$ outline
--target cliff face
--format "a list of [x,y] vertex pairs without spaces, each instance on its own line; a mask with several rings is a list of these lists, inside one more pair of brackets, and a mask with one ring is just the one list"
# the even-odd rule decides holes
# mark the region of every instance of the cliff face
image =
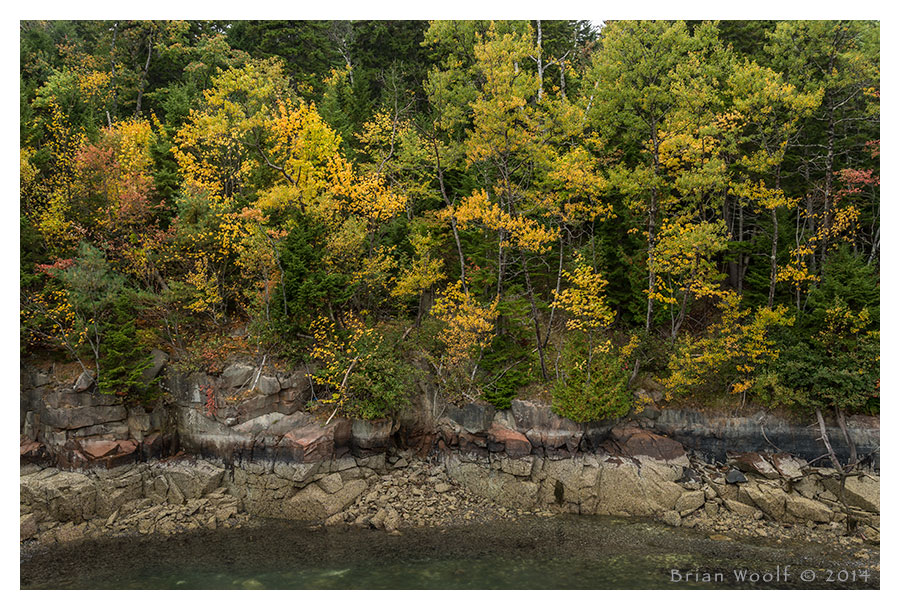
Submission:
[[[345,523],[389,529],[435,522],[442,515],[479,509],[478,497],[499,516],[508,510],[658,517],[671,524],[712,522],[721,531],[730,531],[736,518],[756,532],[761,520],[826,528],[852,522],[865,528],[867,539],[877,539],[880,507],[879,479],[871,474],[853,475],[841,486],[833,471],[806,463],[822,455],[816,430],[762,413],[749,418],[662,409],[642,398],[643,413],[620,420],[579,424],[555,415],[548,405],[516,399],[507,411],[476,403],[439,410],[419,408],[397,420],[362,421],[336,417],[323,421],[304,409],[314,389],[303,374],[261,376],[249,367],[234,365],[218,376],[159,370],[164,396],[151,406],[126,405],[115,397],[58,386],[50,371],[23,370],[21,410],[23,468],[21,482],[22,536],[52,543],[72,537],[133,530],[169,533],[224,523],[237,526],[246,515]],[[878,420],[855,419],[850,428],[861,454],[878,451]]]
[[[417,407],[396,418],[370,421],[333,417],[325,423],[304,409],[315,393],[308,370],[265,376],[249,365],[233,364],[216,377],[200,373],[184,374],[165,364],[165,355],[159,352],[151,376],[157,378],[164,395],[151,405],[127,404],[117,397],[98,393],[90,384],[62,385],[51,369],[24,368],[21,377],[21,456],[30,461],[50,460],[65,468],[96,464],[108,467],[173,454],[180,450],[193,455],[216,458],[228,463],[264,460],[292,463],[309,463],[348,456],[365,457],[396,448],[411,448],[423,456],[433,451],[457,450],[484,458],[498,452],[515,459],[530,455],[560,459],[588,453],[627,454],[637,446],[644,454],[666,460],[685,448],[713,460],[725,462],[730,452],[786,452],[810,461],[821,459],[824,452],[817,427],[795,423],[762,411],[750,417],[659,407],[645,394],[641,401],[646,409],[621,420],[578,424],[554,414],[548,405],[514,399],[510,410],[499,411],[488,405],[471,403],[459,408],[445,405],[439,410],[428,408],[428,388],[421,389]],[[850,417],[848,429],[859,451],[877,471],[880,430],[877,417]],[[849,451],[836,424],[828,430],[838,457],[846,459]]]

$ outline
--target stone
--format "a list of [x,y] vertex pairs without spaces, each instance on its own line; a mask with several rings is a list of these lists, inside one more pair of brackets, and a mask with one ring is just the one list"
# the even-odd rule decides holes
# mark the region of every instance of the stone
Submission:
[[803,469],[808,466],[807,461],[795,457],[785,453],[774,454],[770,457],[773,466],[783,478],[791,480],[797,480],[803,477]]
[[738,469],[732,468],[726,475],[725,479],[726,483],[733,484],[742,483],[746,483],[747,479],[745,475]]
[[707,516],[711,518],[715,518],[718,514],[719,510],[719,505],[714,502],[707,501],[704,505],[704,511],[706,512]]
[[674,510],[666,511],[661,515],[661,520],[668,525],[675,527],[679,527],[681,524],[681,517],[678,512]]
[[[495,423],[488,429],[488,437],[489,441],[502,444],[505,452],[511,458],[517,458],[526,456],[531,453],[532,446],[528,439],[522,434],[509,428],[503,427]],[[530,463],[528,467],[530,473]]]
[[255,389],[261,394],[265,396],[268,396],[276,394],[281,391],[281,386],[277,378],[268,376],[260,376]]
[[610,454],[632,457],[645,456],[657,460],[677,462],[687,465],[685,449],[680,443],[672,439],[632,426],[612,428],[611,437],[604,446]]
[[511,409],[517,430],[525,435],[532,445],[554,450],[564,448],[570,452],[575,452],[578,448],[584,435],[584,428],[573,421],[553,413],[550,405],[541,403],[516,399],[511,402]]
[[779,488],[764,484],[754,485],[750,484],[741,487],[742,491],[746,492],[752,502],[767,515],[776,520],[782,520],[785,515],[785,506],[787,494]]
[[326,492],[317,485],[308,485],[299,491],[283,504],[282,508],[284,517],[301,520],[323,520],[346,509],[356,498],[364,492],[367,486],[365,482],[361,480],[348,481],[338,492],[330,494]]
[[831,522],[833,515],[833,511],[823,504],[800,495],[794,494],[789,494],[786,499],[786,512],[798,522],[813,521],[822,523]]
[[753,473],[761,475],[769,479],[778,479],[781,475],[759,452],[750,452],[736,453],[728,452],[727,456],[729,464],[746,473]]
[[150,354],[151,360],[150,366],[142,372],[141,377],[143,382],[148,383],[158,376],[166,362],[167,362],[169,358],[168,354],[158,349],[153,349]]
[[675,504],[674,509],[677,512],[682,516],[685,516],[699,509],[706,501],[704,493],[701,491],[687,491],[679,497]]
[[236,363],[225,368],[220,377],[223,383],[226,388],[234,388],[242,386],[250,381],[257,368],[244,364]]
[[340,474],[336,472],[326,476],[318,481],[317,484],[327,493],[335,493],[343,487],[343,482]]
[[727,509],[743,517],[753,517],[758,510],[754,507],[735,500],[726,499],[724,503]]
[[173,482],[187,499],[199,498],[208,494],[218,488],[221,484],[225,473],[224,469],[204,460],[198,460],[193,463],[181,463],[177,462],[155,465],[154,471],[165,475],[168,480]]
[[92,371],[84,371],[78,377],[73,387],[76,392],[84,392],[90,390],[93,386],[95,382]]
[[292,430],[284,435],[278,446],[299,461],[319,461],[328,459],[335,455],[337,447],[346,447],[350,438],[351,424],[349,420],[344,418],[336,418],[326,427],[317,422]]
[[[880,489],[879,480],[865,474],[854,476],[848,476],[845,481],[844,497],[848,504],[872,512],[880,512]],[[838,479],[832,478],[823,478],[822,483],[828,491],[840,499],[840,483]]]
[[233,430],[241,434],[256,436],[269,431],[270,428],[286,416],[281,413],[276,412],[265,414],[248,420],[233,426]]
[[119,405],[103,406],[71,406],[53,407],[48,405],[44,407],[41,420],[45,425],[64,430],[70,430],[110,422],[123,422],[127,417],[127,412],[124,406]]
[[395,430],[394,423],[391,419],[385,418],[373,420],[353,419],[351,427],[351,437],[350,442],[352,448],[366,451],[381,450],[387,449],[391,443],[391,435]]
[[495,414],[495,408],[491,404],[467,403],[461,407],[457,407],[451,406],[447,408],[446,414],[449,418],[471,434],[480,434],[486,432],[490,427]]
[[116,452],[118,448],[118,444],[116,441],[98,440],[85,440],[80,443],[83,452],[92,459],[98,459]]
[[435,485],[434,490],[437,493],[445,493],[451,490],[453,488],[449,484],[445,483],[439,483]]
[[392,507],[388,507],[382,523],[385,530],[389,533],[396,531],[398,529],[400,522],[400,514]]
[[28,513],[20,516],[20,542],[36,536],[38,532],[38,523],[37,519],[33,513]]
[[868,525],[864,525],[859,528],[858,532],[862,538],[871,543],[876,544],[880,544],[880,532],[876,529]]

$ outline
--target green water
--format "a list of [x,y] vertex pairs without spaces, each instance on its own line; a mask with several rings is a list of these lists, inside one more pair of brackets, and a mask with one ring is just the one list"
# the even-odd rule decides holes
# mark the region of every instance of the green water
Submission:
[[[263,521],[250,528],[199,533],[170,538],[136,537],[92,541],[30,555],[22,554],[21,583],[22,588],[129,589],[575,589],[740,588],[878,588],[878,574],[870,570],[863,581],[863,562],[847,560],[841,551],[818,546],[769,543],[765,541],[712,541],[700,533],[637,520],[568,516],[440,529],[407,530],[402,536],[391,536],[379,531],[352,528],[314,529],[293,522]],[[764,574],[790,565],[790,578],[766,583],[738,582],[733,570]],[[811,583],[800,581],[801,570],[812,569],[817,579]],[[835,578],[839,570],[851,570],[856,582]],[[672,572],[700,574],[691,580],[673,578]],[[703,574],[717,575],[722,574],[720,582],[702,582]],[[831,572],[833,582],[824,582]]]

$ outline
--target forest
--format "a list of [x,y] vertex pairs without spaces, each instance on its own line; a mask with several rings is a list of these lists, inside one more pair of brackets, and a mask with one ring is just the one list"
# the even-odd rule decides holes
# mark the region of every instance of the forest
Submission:
[[427,378],[448,405],[483,400],[503,409],[516,397],[544,398],[560,414],[580,422],[621,416],[632,410],[637,387],[657,387],[669,401],[723,408],[749,404],[837,418],[879,412],[880,171],[879,166],[879,23],[862,21],[110,21],[22,21],[20,27],[20,355],[78,362],[103,391],[141,402],[160,390],[141,383],[151,349],[163,349],[185,370],[218,371],[236,357],[310,372],[318,392],[309,409],[373,420],[408,406],[419,381]]

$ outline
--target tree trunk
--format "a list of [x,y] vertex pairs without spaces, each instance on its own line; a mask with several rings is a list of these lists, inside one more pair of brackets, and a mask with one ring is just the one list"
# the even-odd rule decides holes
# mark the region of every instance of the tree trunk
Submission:
[[528,270],[527,261],[523,252],[521,258],[526,284],[534,327],[542,375],[544,382],[549,380],[545,364],[544,350],[538,318],[538,312],[536,306],[533,288],[530,279],[530,274]]
[[[655,289],[656,278],[654,268],[656,218],[658,202],[658,196],[656,184],[651,187],[650,206],[648,216],[648,299],[645,331],[650,332],[653,310],[653,300],[652,295]],[[654,180],[659,174],[659,143],[655,120],[651,127],[651,137],[653,145],[653,172]]]

